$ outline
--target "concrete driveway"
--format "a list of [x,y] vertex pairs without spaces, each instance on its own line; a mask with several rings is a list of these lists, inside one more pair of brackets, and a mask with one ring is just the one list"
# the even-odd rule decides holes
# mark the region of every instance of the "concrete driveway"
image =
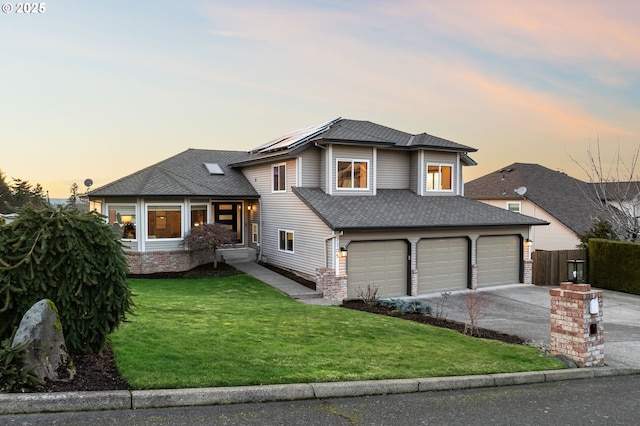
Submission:
[[[533,345],[550,348],[550,299],[549,290],[556,287],[540,287],[524,284],[511,285],[482,288],[478,290],[486,295],[487,303],[479,315],[478,326],[520,336],[525,339],[531,340]],[[605,345],[605,363],[610,366],[640,368],[640,296],[606,290],[603,290],[603,321]],[[445,298],[440,294],[427,295],[419,298],[428,302],[435,311],[440,301],[445,318],[468,323],[469,316],[466,304],[466,291],[453,292]]]

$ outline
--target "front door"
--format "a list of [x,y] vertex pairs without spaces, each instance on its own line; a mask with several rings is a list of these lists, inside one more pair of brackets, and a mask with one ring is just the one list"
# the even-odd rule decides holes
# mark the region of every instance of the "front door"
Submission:
[[213,210],[213,221],[224,226],[230,230],[236,233],[236,242],[242,243],[242,202],[212,202]]

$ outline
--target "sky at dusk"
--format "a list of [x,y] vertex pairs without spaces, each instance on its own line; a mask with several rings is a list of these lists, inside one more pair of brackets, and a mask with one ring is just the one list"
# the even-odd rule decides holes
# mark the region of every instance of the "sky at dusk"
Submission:
[[464,169],[467,181],[515,162],[537,163],[585,180],[586,176],[570,157],[583,163],[599,141],[606,163],[619,152],[628,161],[640,142],[640,1],[563,0],[333,1],[44,1],[44,13],[17,13],[18,2],[6,2],[12,10],[0,15],[0,168],[6,175],[42,185],[52,198],[67,198],[70,185],[92,178],[96,188],[190,148],[240,150],[247,151],[289,131],[339,117],[370,121],[411,133],[428,133],[479,149],[470,156],[480,164]]

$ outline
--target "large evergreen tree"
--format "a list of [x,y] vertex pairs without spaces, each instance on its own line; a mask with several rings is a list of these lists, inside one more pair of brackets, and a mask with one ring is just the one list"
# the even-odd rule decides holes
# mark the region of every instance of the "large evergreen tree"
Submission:
[[128,270],[121,243],[115,237],[101,216],[96,213],[83,213],[71,208],[36,207],[28,205],[20,210],[18,218],[9,224],[0,226],[0,340],[8,338],[18,325],[23,314],[36,302],[44,298],[52,300],[58,308],[67,346],[72,353],[89,353],[101,351],[106,342],[107,336],[116,329],[133,305],[126,277]]

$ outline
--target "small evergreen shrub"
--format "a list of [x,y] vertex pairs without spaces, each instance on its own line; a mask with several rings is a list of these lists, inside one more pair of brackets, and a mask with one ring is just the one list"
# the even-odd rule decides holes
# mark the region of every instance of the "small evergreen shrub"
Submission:
[[82,213],[70,208],[36,208],[28,206],[21,210],[16,220],[0,228],[0,339],[6,339],[13,334],[25,312],[40,299],[51,299],[58,309],[68,350],[73,354],[96,353],[103,349],[108,335],[115,330],[132,308],[131,294],[126,278],[128,268],[121,245],[101,216],[96,213]]
[[27,346],[28,342],[11,348],[11,339],[5,339],[0,344],[0,391],[5,391],[10,392],[21,387],[33,387],[41,383],[39,378],[24,369],[24,354],[23,349]]
[[381,306],[386,307],[395,311],[400,311],[406,314],[409,313],[415,313],[425,315],[432,315],[432,307],[425,302],[418,299],[402,299],[394,298],[392,299],[381,299],[377,302]]

